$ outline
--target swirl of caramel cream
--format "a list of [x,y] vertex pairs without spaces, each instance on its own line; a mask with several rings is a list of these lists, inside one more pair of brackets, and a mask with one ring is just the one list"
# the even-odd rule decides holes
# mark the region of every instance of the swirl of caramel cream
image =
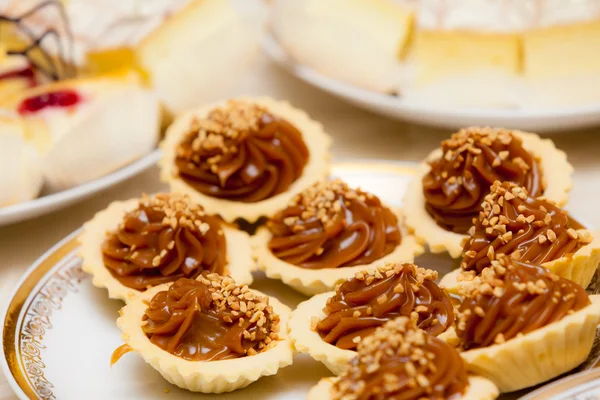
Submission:
[[361,400],[383,399],[392,400],[445,399],[460,398],[468,389],[468,378],[465,364],[458,352],[447,343],[420,330],[407,317],[400,317],[385,324],[358,344],[358,354],[350,363],[346,371],[334,384],[332,392],[332,400],[350,399]]
[[214,109],[206,119],[194,120],[190,131],[179,145],[175,162],[179,175],[185,182],[196,190],[208,196],[249,203],[260,201],[284,192],[301,176],[309,157],[309,152],[300,132],[289,122],[269,113],[266,109],[251,103],[230,100],[225,107]]
[[268,303],[268,298],[256,295],[245,286],[236,285],[230,277],[225,277],[204,271],[196,280],[182,278],[176,281],[165,291],[158,292],[152,299],[142,319],[143,323],[142,328],[152,343],[174,355],[190,361],[210,361],[230,359],[253,355],[267,350],[270,343],[278,339],[279,317]]
[[350,189],[343,181],[336,179],[315,184],[297,196],[287,208],[278,213],[266,223],[273,236],[268,245],[275,256],[291,264],[308,269],[333,268],[369,264],[392,252],[401,242],[401,233],[398,226],[398,219],[390,209],[384,206],[376,196],[359,190]]
[[480,276],[461,281],[463,300],[457,315],[457,333],[463,348],[467,350],[503,343],[522,334],[528,333],[560,320],[566,316],[581,309],[590,304],[590,300],[584,289],[572,281],[559,277],[543,267],[524,264],[511,260],[507,256],[492,262],[492,266],[483,270]]
[[188,197],[171,194],[159,194],[152,197],[144,196],[140,201],[137,208],[125,214],[117,229],[108,233],[101,247],[104,265],[117,280],[127,287],[142,291],[162,283],[171,282],[181,278],[195,278],[204,270],[223,274],[226,264],[226,242],[220,221],[217,217],[206,215],[200,206],[193,204]]
[[466,234],[480,211],[481,203],[490,190],[492,183],[497,180],[513,182],[527,189],[534,198],[541,195],[544,190],[541,171],[537,160],[523,146],[522,140],[511,131],[487,128],[468,128],[453,134],[451,138],[442,142],[441,147],[443,154],[440,158],[430,162],[430,171],[423,177],[422,182],[426,209],[439,226],[447,230],[462,234]]
[[491,260],[503,255],[509,255],[514,259],[524,262],[539,265],[573,253],[591,241],[591,234],[583,228],[564,211],[548,200],[529,196],[527,190],[513,183],[496,181],[492,186],[491,193],[485,197],[478,220],[470,232],[470,236],[464,246],[462,268],[466,270],[474,270],[478,273],[490,265]]
[[335,295],[329,298],[324,309],[326,316],[316,326],[316,330],[325,341],[343,349],[355,349],[359,341],[374,332],[377,327],[392,319],[402,316],[414,318],[418,327],[433,335],[439,335],[454,323],[453,305],[447,294],[440,289],[434,281],[437,277],[437,272],[418,267],[413,264],[388,264],[375,270],[370,270],[357,273],[355,277],[344,282],[336,290]]

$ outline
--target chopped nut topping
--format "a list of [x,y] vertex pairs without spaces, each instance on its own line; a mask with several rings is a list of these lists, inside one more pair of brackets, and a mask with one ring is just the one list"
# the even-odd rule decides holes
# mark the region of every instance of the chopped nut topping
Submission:
[[[464,363],[452,347],[418,329],[408,317],[400,317],[388,322],[358,343],[358,354],[350,363],[344,373],[335,384],[332,393],[332,400],[351,400],[359,398],[371,398],[370,394],[377,394],[377,398],[394,398],[398,394],[411,389],[420,389],[413,391],[417,398],[449,398],[464,392],[468,379]],[[442,381],[436,374],[438,370],[436,363],[443,360],[451,364]],[[432,350],[435,342],[435,355]]]
[[[513,183],[495,181],[482,204],[482,210],[464,246],[463,258],[461,265],[463,269],[474,269],[478,272],[489,265],[490,261],[500,258],[507,252],[511,258],[539,265],[577,251],[577,249],[586,244],[580,233],[571,227],[572,221],[566,212],[545,200],[530,197],[527,190]],[[525,255],[528,259],[521,259]],[[553,250],[547,250],[550,246]]]
[[139,204],[147,208],[150,208],[158,212],[164,212],[165,216],[162,221],[162,226],[169,226],[175,230],[179,225],[194,231],[198,231],[203,235],[207,233],[210,226],[200,220],[206,215],[202,207],[192,202],[189,196],[172,193],[170,194],[158,194],[154,196],[150,196],[143,194]]
[[[530,329],[539,328],[538,323],[544,320],[546,324],[560,319],[570,310],[578,310],[590,303],[584,289],[575,283],[562,278],[542,267],[513,262],[509,257],[503,257],[491,262],[491,266],[486,268],[477,276],[470,280],[459,280],[459,291],[463,301],[457,312],[457,332],[463,349],[468,349],[500,344],[515,337],[520,332],[528,333]],[[556,303],[563,303],[566,307],[554,308]],[[485,317],[493,314],[493,320]],[[520,331],[515,331],[514,327],[519,327]],[[486,327],[482,331],[482,324]]]
[[352,189],[344,182],[340,179],[334,179],[317,183],[295,197],[289,204],[290,207],[300,205],[304,206],[305,210],[300,217],[289,217],[284,219],[284,223],[289,226],[294,226],[301,220],[308,221],[316,217],[325,225],[329,223],[338,215],[343,211],[340,202],[355,199],[362,199],[373,196],[358,189]]

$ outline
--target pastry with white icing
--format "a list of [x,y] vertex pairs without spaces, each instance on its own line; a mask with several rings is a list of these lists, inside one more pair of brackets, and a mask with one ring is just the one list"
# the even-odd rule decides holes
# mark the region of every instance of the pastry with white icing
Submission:
[[41,165],[46,183],[51,191],[58,191],[93,180],[124,166],[149,152],[155,147],[159,133],[159,104],[154,94],[143,87],[137,74],[125,73],[90,79],[75,79],[41,85],[3,100],[0,106],[19,113],[28,136],[41,154]]

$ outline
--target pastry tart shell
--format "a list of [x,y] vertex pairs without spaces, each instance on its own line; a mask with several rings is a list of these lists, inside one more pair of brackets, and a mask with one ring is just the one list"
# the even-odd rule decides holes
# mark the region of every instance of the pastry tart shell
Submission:
[[[426,242],[431,252],[436,253],[448,252],[452,258],[459,258],[463,249],[463,240],[468,236],[443,229],[435,221],[427,212],[425,208],[425,200],[422,188],[422,178],[431,170],[428,161],[439,159],[442,155],[442,150],[438,148],[429,154],[426,160],[417,168],[415,175],[408,188],[403,204],[407,217],[407,225],[412,229],[417,237]],[[556,202],[559,207],[563,207],[568,202],[568,194],[572,187],[571,175],[574,169],[567,160],[566,154],[561,150],[557,149],[551,139],[542,139],[536,134],[519,131],[512,132],[523,141],[523,147],[539,161],[542,174],[542,178],[545,189],[543,196]]]
[[[469,376],[468,380],[469,385],[465,393],[458,399],[463,400],[492,400],[497,398],[499,394],[498,390],[492,382],[484,378],[477,376]],[[308,392],[307,400],[326,400],[332,398],[331,393],[333,386],[338,378],[323,378]]]
[[423,246],[409,232],[404,225],[404,216],[396,209],[395,213],[398,217],[402,238],[401,244],[390,253],[370,264],[336,268],[310,269],[302,268],[284,261],[275,256],[268,248],[268,244],[272,237],[271,232],[265,227],[261,227],[252,239],[253,254],[259,270],[263,270],[269,278],[281,280],[285,284],[306,295],[310,296],[332,290],[341,281],[354,276],[357,272],[390,262],[413,262],[416,257],[424,252]]
[[[289,324],[290,336],[295,349],[299,352],[309,354],[313,359],[322,363],[335,375],[342,375],[348,362],[357,355],[356,351],[341,349],[336,346],[324,341],[319,334],[311,328],[313,318],[315,317],[321,320],[326,316],[323,310],[326,305],[327,299],[335,295],[334,291],[316,295],[298,305],[291,315]],[[442,341],[448,339],[453,340],[456,334],[452,334],[448,336],[443,333],[438,336]]]
[[331,157],[329,152],[332,142],[331,138],[325,133],[321,124],[313,120],[303,111],[293,107],[287,102],[277,101],[267,97],[256,98],[237,98],[236,100],[247,101],[264,107],[271,113],[286,120],[296,127],[302,134],[303,139],[309,151],[309,157],[302,174],[285,192],[261,201],[250,203],[235,201],[208,196],[197,191],[178,176],[175,160],[178,145],[188,132],[188,128],[193,118],[205,118],[210,111],[227,103],[219,102],[190,111],[178,117],[168,129],[164,140],[160,146],[163,152],[163,156],[159,162],[161,170],[161,180],[169,184],[172,192],[187,194],[193,200],[204,207],[207,212],[213,214],[219,214],[226,222],[232,222],[240,218],[252,223],[256,222],[260,217],[272,215],[273,211],[284,208],[292,198],[314,183],[327,177],[330,169],[329,161]]
[[[600,263],[600,231],[592,231],[593,238],[592,242],[587,244],[579,249],[574,253],[549,262],[544,263],[541,265],[557,275],[575,282],[584,288],[588,286],[596,272],[597,268]],[[449,291],[456,294],[458,284],[457,277],[462,269],[457,269],[447,274],[441,279],[440,286]]]
[[[117,201],[112,203],[105,209],[97,213],[93,219],[84,224],[82,233],[78,239],[80,244],[79,254],[83,260],[82,269],[93,276],[92,282],[94,286],[107,289],[109,298],[122,300],[126,303],[143,292],[128,287],[119,282],[104,265],[101,248],[107,232],[115,229],[127,212],[136,208],[140,199],[131,199],[126,201]],[[226,274],[231,276],[238,284],[251,284],[253,279],[251,273],[254,268],[249,234],[223,224],[223,231],[226,238],[227,248],[227,259]]]
[[289,331],[290,338],[294,347],[298,352],[309,354],[311,358],[322,363],[336,376],[342,374],[348,362],[358,354],[352,350],[344,350],[324,341],[318,333],[311,328],[312,319],[316,317],[320,320],[327,315],[322,311],[326,304],[327,299],[335,295],[335,292],[327,292],[316,295],[309,299],[299,304],[296,309],[292,312],[289,323]]
[[597,327],[600,321],[600,295],[591,295],[590,299],[592,303],[584,308],[558,321],[517,338],[512,339],[504,343],[462,352],[461,355],[467,364],[469,370],[494,382],[501,392],[510,392],[529,387],[546,381],[571,370],[586,360],[594,342]]
[[[287,327],[290,309],[273,297],[269,297],[269,303],[280,317],[280,340],[267,350],[256,355],[227,360],[209,361],[189,361],[176,356],[151,343],[141,327],[142,317],[147,308],[147,304],[157,292],[169,289],[170,284],[162,284],[146,291],[122,308],[117,323],[122,332],[122,338],[134,351],[138,353],[169,382],[181,388],[196,392],[209,393],[219,393],[228,392],[245,387],[262,377],[276,374],[279,369],[292,364],[293,352],[290,340],[287,334]],[[264,295],[256,290],[255,294]]]

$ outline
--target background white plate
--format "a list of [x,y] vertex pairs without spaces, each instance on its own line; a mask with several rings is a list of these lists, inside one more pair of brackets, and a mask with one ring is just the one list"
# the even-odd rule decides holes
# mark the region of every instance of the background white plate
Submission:
[[588,127],[600,124],[600,104],[596,104],[567,108],[545,109],[451,109],[439,107],[427,107],[422,104],[412,104],[400,98],[359,88],[325,76],[306,66],[299,64],[289,56],[272,35],[268,35],[263,42],[263,50],[269,57],[292,74],[310,84],[339,97],[359,107],[390,117],[443,128],[454,129],[471,125],[496,126],[540,132],[557,132]]
[[66,207],[74,203],[87,198],[101,191],[109,188],[140,173],[156,164],[160,157],[160,150],[154,150],[153,152],[120,169],[102,177],[75,187],[59,192],[47,195],[28,201],[4,207],[0,207],[0,226],[22,221],[40,216]]

